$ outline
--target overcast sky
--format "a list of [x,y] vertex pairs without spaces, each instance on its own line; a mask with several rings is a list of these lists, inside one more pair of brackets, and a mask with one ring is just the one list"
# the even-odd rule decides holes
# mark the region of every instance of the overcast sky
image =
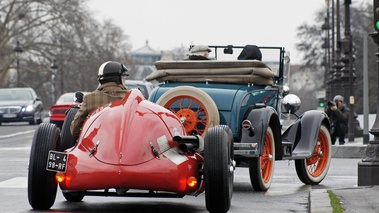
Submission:
[[[227,45],[231,44],[236,45],[255,44],[259,46],[281,46],[291,53],[291,63],[298,63],[301,59],[295,48],[297,37],[297,27],[304,23],[314,23],[315,13],[326,6],[325,0],[193,0],[189,1],[177,0],[88,0],[88,7],[95,13],[95,17],[100,21],[107,19],[113,19],[115,24],[123,28],[125,34],[129,36],[133,50],[143,47],[148,39],[150,47],[159,50],[169,50],[182,45],[188,47],[192,44]],[[370,0],[357,0],[361,2]],[[342,4],[345,0],[339,0]]]

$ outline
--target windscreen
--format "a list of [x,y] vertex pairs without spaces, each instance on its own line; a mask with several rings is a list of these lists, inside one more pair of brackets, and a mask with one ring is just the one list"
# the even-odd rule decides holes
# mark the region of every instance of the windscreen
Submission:
[[67,94],[60,96],[60,97],[57,101],[57,103],[65,103],[72,102],[76,101],[74,99],[75,96],[73,92],[72,94]]
[[34,99],[31,97],[33,97],[30,91],[24,90],[4,90],[0,91],[0,100],[2,101],[6,101],[23,100],[30,100]]
[[[262,57],[262,62],[269,66],[276,76],[280,76],[280,69],[281,63],[284,57],[284,48],[282,47],[268,47],[260,46],[259,49],[261,51]],[[226,61],[233,61],[238,60],[238,57],[241,53],[244,47],[245,46],[212,46],[212,45],[208,47],[213,51],[209,53],[209,58],[213,60]]]

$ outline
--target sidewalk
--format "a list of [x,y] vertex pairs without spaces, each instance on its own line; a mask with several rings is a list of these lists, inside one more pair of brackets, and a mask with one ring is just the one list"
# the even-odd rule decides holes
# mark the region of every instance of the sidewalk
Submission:
[[366,150],[367,144],[363,144],[363,139],[364,138],[360,137],[359,138],[355,138],[354,141],[350,142],[346,139],[345,141],[346,141],[344,145],[339,145],[337,140],[336,145],[332,145],[332,158],[362,158],[362,159],[366,157]]
[[[344,213],[379,213],[379,204],[378,200],[379,192],[379,186],[361,186],[359,187],[347,188],[337,189],[333,189],[332,192],[338,196],[342,205],[344,209]],[[330,199],[326,189],[317,189],[309,192],[309,213],[333,213],[332,207],[330,203]]]
[[[332,192],[338,196],[344,209],[344,213],[379,213],[379,203],[378,199],[379,195],[379,186],[359,186],[357,187],[347,188],[333,189]],[[339,145],[337,144],[332,146],[332,158],[359,158],[364,159],[366,156],[366,150],[367,144],[363,144],[363,138],[357,138],[352,142],[346,141],[344,145]],[[327,193],[327,189],[316,189],[309,192],[309,213],[332,213],[333,211],[330,201],[329,194]]]

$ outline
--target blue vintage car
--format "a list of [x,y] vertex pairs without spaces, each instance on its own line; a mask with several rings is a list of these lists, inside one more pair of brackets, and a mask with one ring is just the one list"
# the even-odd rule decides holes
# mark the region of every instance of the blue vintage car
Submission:
[[299,116],[288,125],[283,125],[283,120],[287,121],[286,117],[294,114],[299,109],[301,101],[295,94],[289,94],[288,84],[290,75],[289,66],[290,58],[283,47],[258,47],[262,53],[262,60],[249,59],[245,60],[236,60],[245,46],[208,46],[212,50],[210,60],[157,61],[155,65],[158,70],[147,76],[146,80],[159,82],[148,99],[169,109],[179,117],[188,134],[206,135],[207,129],[217,125],[225,125],[231,129],[234,141],[233,154],[237,166],[248,165],[251,183],[255,191],[267,191],[271,185],[274,169],[274,160],[294,160],[297,174],[299,178],[303,183],[312,185],[319,184],[325,177],[328,171],[331,159],[331,139],[329,130],[330,126],[327,115],[323,111],[314,110],[308,111]]

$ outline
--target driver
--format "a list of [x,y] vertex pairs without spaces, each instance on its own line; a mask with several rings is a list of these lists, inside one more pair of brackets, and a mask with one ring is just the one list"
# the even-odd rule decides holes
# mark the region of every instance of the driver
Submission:
[[209,52],[211,52],[211,50],[208,46],[204,45],[196,45],[191,48],[190,53],[188,57],[189,60],[210,60],[209,57]]
[[127,69],[124,65],[118,62],[113,61],[109,61],[104,63],[99,67],[98,74],[98,79],[100,86],[94,91],[88,94],[83,97],[83,101],[72,122],[70,128],[71,133],[75,141],[79,138],[80,132],[82,126],[88,114],[97,108],[104,105],[117,100],[123,99],[128,91],[125,86],[125,80],[128,75]]

